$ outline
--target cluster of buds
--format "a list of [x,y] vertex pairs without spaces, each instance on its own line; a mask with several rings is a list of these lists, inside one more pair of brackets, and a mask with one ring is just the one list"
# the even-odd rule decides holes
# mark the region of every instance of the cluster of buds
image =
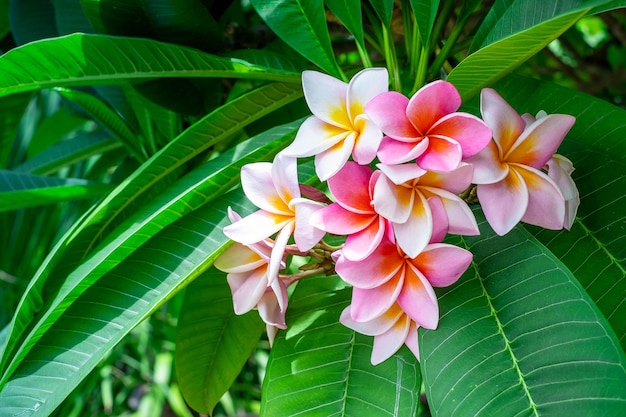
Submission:
[[[388,90],[388,72],[383,68],[361,70],[348,84],[316,71],[305,71],[302,76],[305,99],[313,115],[303,122],[292,144],[280,152],[273,161],[245,165],[240,172],[244,194],[259,210],[244,217],[230,210],[231,225],[224,228],[224,234],[235,242],[214,262],[217,268],[227,273],[237,315],[256,308],[267,325],[270,342],[277,329],[286,329],[287,287],[306,276],[335,273],[353,288],[351,303],[341,314],[340,322],[358,332],[374,337],[371,362],[378,365],[406,344],[419,360],[417,328],[436,329],[440,317],[434,288],[452,285],[472,262],[472,254],[465,249],[442,242],[447,234],[479,235],[474,214],[462,196],[475,193],[489,224],[498,235],[506,234],[520,221],[551,229],[571,228],[579,202],[570,161],[555,152],[576,119],[568,115],[520,115],[491,88],[481,91],[481,118],[459,111],[462,99],[453,84],[439,80],[422,87],[412,98]],[[316,175],[327,183],[330,196],[298,183],[297,158],[314,157]],[[285,269],[290,255],[310,258],[298,273],[286,274]],[[345,236],[345,243],[335,248],[323,240],[326,234]]]

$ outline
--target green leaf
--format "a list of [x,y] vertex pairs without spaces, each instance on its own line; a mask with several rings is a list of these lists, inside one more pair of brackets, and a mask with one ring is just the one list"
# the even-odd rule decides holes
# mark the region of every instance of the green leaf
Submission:
[[[42,307],[44,295],[55,291],[83,259],[117,226],[141,205],[159,195],[180,175],[188,162],[203,153],[208,148],[231,136],[253,121],[294,100],[302,95],[301,89],[289,84],[275,83],[263,86],[223,106],[217,111],[208,115],[189,128],[139,168],[119,186],[114,190],[78,224],[62,238],[60,242],[43,262],[35,277],[31,281],[14,316],[11,336],[6,346],[0,346],[2,350],[0,370],[4,370],[6,363],[12,356],[13,351],[25,336],[27,330]],[[47,291],[46,288],[56,288]]]
[[623,301],[626,293],[626,253],[623,234],[618,231],[626,228],[626,202],[623,197],[626,186],[626,143],[623,139],[626,134],[626,111],[602,100],[549,83],[518,76],[509,76],[496,85],[496,89],[521,113],[528,112],[533,114],[542,109],[550,113],[562,113],[575,115],[577,120],[558,152],[573,161],[575,169],[573,176],[580,193],[581,201],[576,222],[570,232],[564,231],[557,232],[531,228],[535,236],[559,257],[574,274],[611,324],[623,346],[626,350],[626,323],[622,318],[626,316],[626,305]]
[[465,100],[477,94],[481,88],[491,85],[536,53],[557,37],[573,24],[589,10],[587,9],[578,10],[564,14],[495,42],[470,55],[451,71],[447,80],[455,85]]
[[91,23],[97,33],[124,36],[153,38],[155,35],[154,31],[144,11],[141,0],[80,0],[80,3],[87,18]]
[[14,162],[10,160],[11,149],[14,143],[19,128],[20,120],[25,112],[32,97],[32,93],[24,93],[0,98],[0,113],[2,116],[0,119],[0,168],[10,168]]
[[281,39],[295,50],[328,73],[341,79],[341,72],[334,56],[326,23],[323,0],[277,0],[273,1],[257,0],[251,0],[251,3],[261,17],[266,23]]
[[43,88],[66,86],[121,84],[133,81],[157,78],[184,77],[217,77],[262,79],[299,83],[300,73],[277,70],[249,64],[239,60],[214,56],[197,50],[147,39],[116,37],[102,35],[74,34],[66,36],[34,42],[12,50],[0,57],[0,96]]
[[350,300],[350,290],[346,288],[340,289],[341,282],[337,276],[308,278],[299,283],[292,297],[287,312],[287,330],[278,332],[272,348],[263,387],[261,415],[269,417],[294,416],[312,417],[343,416],[375,417],[384,416],[415,416],[419,400],[420,368],[415,356],[405,347],[383,363],[373,367],[370,361],[373,338],[358,334],[339,323],[339,316]]
[[[15,328],[6,351],[10,352],[14,345],[17,349],[0,382],[0,387],[4,384],[28,352],[47,330],[83,292],[164,228],[210,201],[214,200],[234,186],[239,180],[238,174],[242,165],[256,161],[271,159],[278,151],[292,140],[299,125],[299,121],[290,125],[275,128],[244,143],[226,152],[219,157],[200,166],[144,205],[111,233],[105,239],[87,259],[63,279],[61,289],[50,297],[44,298],[42,303],[40,289],[28,292],[21,302],[15,315],[18,321],[34,311],[42,310],[29,333],[19,346],[16,346],[18,335]],[[5,352],[3,359],[8,360]]]
[[55,20],[58,31],[58,35],[64,35],[78,32],[89,33],[93,33],[93,29],[90,23],[84,13],[79,0],[52,0],[55,11]]
[[565,266],[520,226],[501,238],[492,232],[481,213],[476,212],[482,236],[462,238],[474,255],[474,263],[458,282],[450,287],[437,291],[440,309],[440,322],[437,331],[420,330],[419,338],[421,362],[428,401],[433,416],[502,415],[562,416],[583,415],[620,415],[626,406],[626,358],[608,324],[580,285]]
[[363,26],[363,21],[361,9],[361,0],[325,0],[324,2],[328,8],[341,22],[345,27],[354,37],[356,42],[363,47],[365,48]]
[[[161,231],[117,267],[84,292],[77,300],[68,300],[62,315],[51,326],[20,364],[14,376],[0,391],[0,408],[6,415],[28,415],[32,417],[48,416],[109,353],[115,345],[138,324],[192,280],[202,274],[230,241],[223,235],[222,230],[229,222],[226,213],[229,204],[242,213],[251,210],[250,203],[241,204],[245,199],[239,190],[188,215]],[[212,298],[205,301],[211,305]]]
[[92,156],[103,154],[122,147],[121,143],[100,131],[80,134],[71,139],[65,140],[54,145],[43,151],[27,161],[15,167],[13,171],[22,172],[27,172],[42,175],[47,175],[56,172],[62,168],[84,160]]
[[48,177],[4,170],[0,170],[0,212],[9,211],[28,207],[32,207],[68,201],[101,197],[113,188],[109,185],[93,183],[81,179]]
[[17,45],[21,45],[41,39],[58,36],[55,18],[55,11],[51,0],[22,0],[20,1],[12,1],[9,14],[12,37]]
[[430,39],[430,36],[433,28],[439,5],[439,0],[411,0],[410,3],[415,17],[415,21],[418,28],[421,41],[423,45],[427,45]]
[[369,1],[382,23],[386,28],[391,26],[393,12],[394,0],[371,0]]
[[257,345],[260,337],[265,328],[256,311],[240,316],[234,314],[232,297],[226,278],[226,274],[213,268],[203,274],[188,286],[177,327],[175,360],[179,384],[186,401],[195,410],[203,414],[212,414],[214,407],[232,384]]
[[540,0],[497,0],[490,9],[480,26],[472,42],[470,49],[470,54],[490,44],[530,28],[550,19],[573,11],[580,8],[584,1],[580,0],[568,0],[556,2],[548,2]]
[[145,161],[147,158],[138,145],[139,140],[137,136],[120,116],[120,115],[105,103],[93,95],[83,91],[57,87],[53,89],[61,96],[77,105],[81,108],[114,137],[124,143],[127,147],[136,157],[140,161]]

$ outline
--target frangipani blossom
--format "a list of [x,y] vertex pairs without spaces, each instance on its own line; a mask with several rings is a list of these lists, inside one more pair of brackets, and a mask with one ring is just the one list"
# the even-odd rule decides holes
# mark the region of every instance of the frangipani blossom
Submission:
[[357,322],[368,322],[384,314],[397,302],[403,311],[418,325],[428,329],[435,329],[438,323],[439,315],[437,299],[432,287],[442,287],[450,285],[458,279],[471,263],[472,255],[469,251],[452,245],[441,243],[430,244],[416,257],[407,256],[397,245],[388,239],[384,239],[370,256],[359,262],[351,261],[341,254],[336,263],[336,272],[345,281],[353,286],[351,309],[351,318]]
[[357,261],[366,257],[375,249],[382,240],[386,227],[387,221],[374,210],[372,203],[374,184],[380,173],[379,171],[374,172],[367,166],[360,165],[352,161],[348,161],[340,171],[328,180],[328,184],[331,194],[335,197],[335,202],[313,213],[310,220],[315,227],[330,233],[348,236],[341,252],[350,260]]
[[573,116],[561,114],[542,115],[536,120],[529,115],[521,116],[492,89],[483,89],[481,96],[481,112],[484,119],[493,131],[494,140],[480,153],[465,161],[474,165],[474,176],[472,181],[477,185],[477,195],[489,223],[498,235],[505,235],[520,221],[551,229],[561,229],[566,223],[565,199],[559,185],[542,170],[548,164],[556,150],[575,121]]
[[388,310],[378,317],[365,322],[358,322],[352,319],[351,310],[351,306],[348,306],[342,313],[340,317],[340,322],[349,328],[365,335],[374,336],[373,348],[370,362],[374,365],[381,363],[390,357],[400,349],[404,343],[419,360],[417,325],[401,308],[396,302]]
[[580,201],[579,192],[571,176],[574,169],[572,162],[568,159],[558,154],[554,154],[552,158],[546,163],[546,169],[549,177],[555,182],[562,194],[565,200],[565,209],[564,228],[569,231],[574,222]]
[[470,185],[472,176],[472,166],[462,163],[457,169],[446,173],[439,173],[432,171],[426,171],[414,164],[390,166],[378,164],[382,174],[378,177],[374,187],[373,202],[376,212],[391,222],[397,244],[410,257],[416,257],[431,240],[434,223],[433,208],[428,200],[436,196],[441,201],[450,233],[466,235],[479,235],[478,226],[471,210],[463,200],[457,196]]
[[272,163],[263,162],[246,165],[241,169],[241,181],[244,192],[248,199],[260,209],[224,228],[224,234],[234,241],[247,245],[261,241],[277,233],[276,240],[271,256],[268,274],[270,284],[276,278],[287,243],[292,234],[299,250],[304,252],[310,249],[322,239],[324,232],[313,227],[308,220],[312,213],[325,205],[301,197],[298,181],[296,160],[278,154]]
[[389,92],[376,96],[365,108],[366,113],[386,135],[382,140],[378,153],[379,160],[385,164],[399,164],[415,160],[421,169],[439,171],[451,171],[457,168],[462,159],[475,155],[485,147],[491,138],[491,130],[482,120],[470,114],[457,111],[461,104],[461,97],[453,85],[445,81],[435,81],[423,87],[410,99],[397,92]]
[[351,155],[356,162],[362,165],[372,163],[383,135],[380,131],[367,117],[363,111],[366,104],[377,95],[388,90],[388,74],[385,68],[370,68],[361,71],[353,77],[349,84],[315,71],[303,71],[302,80],[305,99],[313,115],[302,124],[293,143],[281,152],[292,157],[306,157],[315,155],[316,172],[321,180],[325,181],[341,169]]
[[[259,242],[246,245],[235,242],[229,247],[215,260],[214,265],[217,269],[227,273],[227,280],[232,293],[234,310],[236,314],[240,315],[256,308],[264,322],[269,326],[286,329],[285,314],[288,299],[287,292],[287,283],[280,279],[274,280],[268,287],[268,269],[274,242],[268,238]],[[229,216],[234,223],[241,219],[240,215],[229,209]],[[279,267],[284,268],[285,264],[282,258]]]

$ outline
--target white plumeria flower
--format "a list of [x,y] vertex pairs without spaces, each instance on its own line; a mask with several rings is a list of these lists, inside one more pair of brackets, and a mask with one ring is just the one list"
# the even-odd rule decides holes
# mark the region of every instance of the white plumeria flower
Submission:
[[285,155],[295,157],[315,156],[315,166],[318,177],[324,182],[342,168],[351,155],[356,162],[362,165],[368,164],[374,160],[382,139],[382,132],[364,113],[364,106],[376,96],[388,90],[388,71],[383,68],[368,68],[357,73],[348,84],[325,74],[314,71],[303,71],[302,80],[305,99],[313,115],[302,124],[293,143],[281,152]]
[[293,158],[277,155],[273,163],[263,162],[245,165],[241,170],[241,183],[245,194],[251,202],[260,209],[224,228],[224,234],[231,239],[244,245],[249,245],[263,240],[277,233],[269,264],[268,277],[268,286],[276,279],[287,243],[292,234],[299,251],[306,252],[321,240],[325,232],[314,227],[307,221],[313,212],[324,207],[321,203],[302,198],[300,192],[297,173],[297,161]]

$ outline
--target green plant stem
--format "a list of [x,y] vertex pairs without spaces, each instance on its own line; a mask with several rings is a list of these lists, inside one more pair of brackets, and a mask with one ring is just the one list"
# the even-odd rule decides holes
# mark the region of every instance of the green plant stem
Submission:
[[438,15],[435,24],[431,33],[430,42],[430,50],[435,50],[435,46],[442,35],[443,29],[445,25],[454,6],[455,2],[453,1],[444,1],[441,11]]
[[449,37],[444,44],[444,45],[431,66],[428,72],[429,75],[433,75],[442,67],[444,62],[447,60],[459,37],[462,32],[465,25],[465,18],[463,20],[457,23]]
[[[419,32],[419,29],[415,23],[415,20],[409,0],[402,0],[402,9],[403,25],[405,44],[405,48],[406,54],[412,64],[413,53],[417,50],[414,48],[415,42],[415,32]],[[411,67],[411,74],[413,70],[413,67]]]
[[387,64],[387,68],[390,74],[391,82],[392,89],[396,91],[402,91],[401,83],[397,59],[395,51],[395,47],[393,42],[393,38],[391,34],[391,28],[387,26],[383,26],[382,28],[385,58]]
[[364,68],[371,68],[373,65],[370,58],[368,53],[364,45],[361,45],[357,40],[356,44],[358,53],[359,53],[362,63]]
[[420,88],[425,84],[427,75],[427,68],[429,55],[429,51],[427,45],[423,45],[419,56],[419,60],[416,73],[415,80],[413,87],[411,91],[411,96]]

